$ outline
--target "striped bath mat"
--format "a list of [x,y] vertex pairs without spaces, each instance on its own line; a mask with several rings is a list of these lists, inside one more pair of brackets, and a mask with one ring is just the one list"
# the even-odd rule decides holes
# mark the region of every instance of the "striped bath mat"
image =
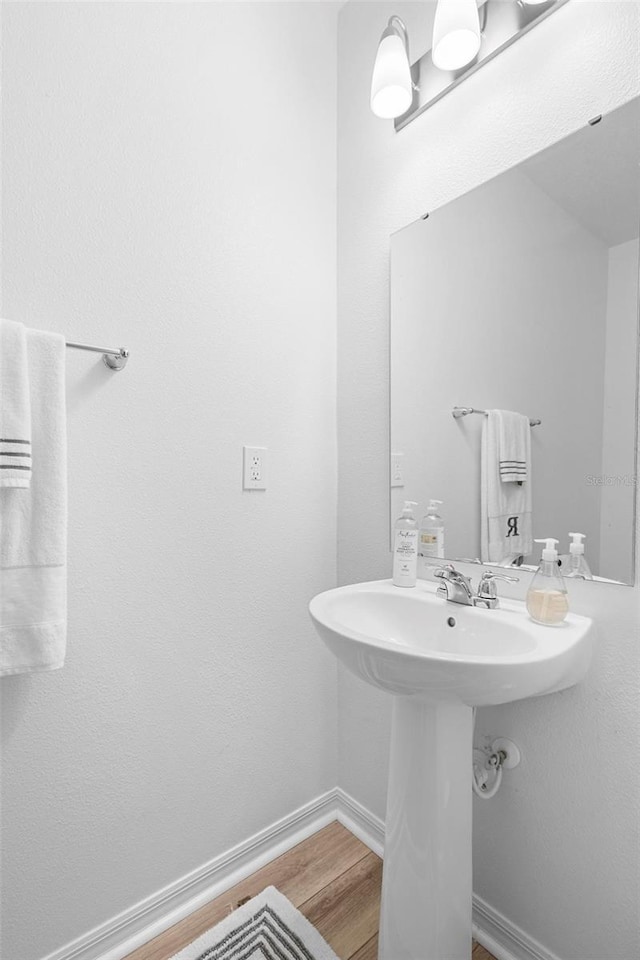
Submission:
[[170,960],[338,960],[335,954],[311,923],[275,888],[271,886],[233,912],[226,918],[173,957]]

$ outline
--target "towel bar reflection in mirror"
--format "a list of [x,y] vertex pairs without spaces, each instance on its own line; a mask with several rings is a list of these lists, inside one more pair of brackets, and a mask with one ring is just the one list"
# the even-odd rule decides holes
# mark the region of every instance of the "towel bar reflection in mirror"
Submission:
[[[455,406],[452,411],[452,415],[456,420],[471,414],[479,414],[484,416],[488,416],[488,411],[467,406]],[[529,422],[531,427],[541,425],[542,421],[539,419],[530,419]]]

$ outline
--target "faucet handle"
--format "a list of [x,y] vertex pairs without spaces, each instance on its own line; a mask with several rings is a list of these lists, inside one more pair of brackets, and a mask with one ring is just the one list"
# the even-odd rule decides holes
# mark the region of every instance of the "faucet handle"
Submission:
[[451,582],[462,584],[470,591],[471,585],[471,579],[456,569],[451,563],[445,564],[434,571],[434,577]]
[[494,600],[498,598],[496,581],[500,580],[513,583],[518,582],[520,578],[496,573],[490,570],[484,572],[479,582],[477,596],[480,599],[485,599]]
[[516,577],[509,576],[504,574],[499,574],[491,570],[486,570],[488,571],[484,571],[481,579],[490,579],[501,580],[509,582],[519,582],[520,578]]

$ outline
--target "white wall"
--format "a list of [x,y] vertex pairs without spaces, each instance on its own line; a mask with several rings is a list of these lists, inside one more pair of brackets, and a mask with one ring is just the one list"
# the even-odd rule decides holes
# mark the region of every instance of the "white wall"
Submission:
[[[418,216],[450,200],[638,94],[640,11],[636,3],[572,1],[399,134],[368,111],[370,72],[379,36],[390,13],[399,13],[407,22],[415,58],[429,46],[433,3],[362,3],[351,1],[340,12],[338,51],[339,232],[338,243],[339,580],[344,583],[388,576],[388,262],[390,234]],[[477,737],[499,733],[514,738],[523,749],[524,763],[509,776],[495,801],[477,801],[475,824],[475,891],[564,960],[634,960],[640,949],[637,916],[640,852],[638,806],[640,787],[636,756],[640,728],[638,686],[640,613],[638,588],[574,584],[571,597],[577,610],[595,616],[600,624],[599,649],[588,680],[581,687],[547,698],[479,712]],[[389,711],[386,697],[342,672],[339,679],[340,785],[380,815],[384,813]],[[527,585],[524,578],[513,595],[522,595]]]
[[[67,666],[57,673],[3,680],[3,958],[35,960],[206,861],[336,784],[335,663],[314,637],[305,606],[312,595],[335,584],[335,10],[331,4],[8,3],[4,7],[4,315],[87,342],[128,345],[132,356],[125,372],[110,374],[94,355],[68,353],[70,450],[69,637]],[[241,444],[269,447],[269,489],[264,493],[241,493]]]
[[[454,405],[518,410],[543,422],[532,430],[533,537],[561,537],[560,552],[568,552],[568,530],[584,531],[595,574],[610,575],[599,566],[601,487],[587,483],[586,477],[601,472],[602,448],[592,437],[602,432],[608,250],[604,244],[526,175],[526,167],[512,170],[393,235],[391,242],[391,447],[403,453],[404,486],[392,489],[391,522],[400,514],[401,498],[419,501],[422,516],[432,495],[443,500],[446,557],[481,557],[480,473],[482,417],[451,418]],[[633,452],[633,421],[630,429],[621,433]],[[629,535],[628,513],[619,529],[620,539]],[[541,552],[536,544],[526,562],[536,562]]]

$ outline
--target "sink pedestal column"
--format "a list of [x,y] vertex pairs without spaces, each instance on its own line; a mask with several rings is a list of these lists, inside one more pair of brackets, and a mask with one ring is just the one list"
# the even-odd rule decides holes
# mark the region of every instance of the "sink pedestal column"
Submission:
[[470,960],[472,945],[472,708],[459,703],[422,701],[417,697],[394,697],[388,792],[379,949],[379,960]]

